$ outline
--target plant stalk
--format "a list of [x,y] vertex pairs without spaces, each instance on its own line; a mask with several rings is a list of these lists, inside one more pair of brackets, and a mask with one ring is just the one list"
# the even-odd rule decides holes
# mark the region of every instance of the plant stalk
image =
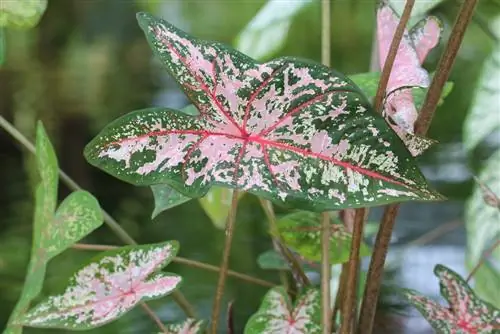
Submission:
[[365,219],[365,208],[356,209],[355,219],[354,217],[353,235],[351,245],[350,258],[349,258],[347,275],[343,300],[342,311],[343,316],[341,325],[340,334],[352,334],[353,321],[355,318],[354,310],[357,302],[356,295],[360,262],[360,248],[363,235],[363,231]]
[[[31,153],[36,154],[36,150],[34,145],[8,121],[4,117],[0,115],[0,126]],[[126,244],[133,245],[137,245],[137,243],[106,211],[102,209],[103,217],[105,224]],[[193,306],[189,303],[183,294],[178,290],[173,290],[172,295],[174,300],[185,313],[189,317],[196,318],[196,313]],[[66,174],[63,170],[59,169],[59,175],[62,181],[73,191],[82,190],[82,188],[70,177]],[[149,314],[150,314],[151,309],[147,310],[147,306],[145,302],[140,302],[141,307]],[[152,320],[156,322],[156,318]]]
[[321,296],[322,326],[323,334],[330,334],[332,325],[331,311],[330,292],[331,268],[329,259],[330,253],[330,218],[328,212],[323,212],[321,222],[322,222],[321,239]]
[[225,242],[223,251],[223,255],[220,267],[220,272],[216,290],[215,297],[212,310],[211,325],[211,334],[217,334],[217,329],[222,299],[224,291],[225,283],[228,272],[230,252],[234,231],[235,222],[238,203],[238,198],[239,192],[235,189],[233,192],[231,208],[226,225],[225,234]]

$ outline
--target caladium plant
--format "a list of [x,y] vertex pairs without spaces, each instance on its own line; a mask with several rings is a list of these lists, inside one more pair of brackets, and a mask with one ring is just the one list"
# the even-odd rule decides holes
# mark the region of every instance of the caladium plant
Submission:
[[102,253],[83,266],[69,279],[63,293],[49,297],[40,303],[26,314],[22,320],[23,325],[35,327],[65,328],[76,330],[82,330],[94,328],[105,324],[118,318],[137,305],[140,301],[159,298],[168,294],[178,287],[182,277],[157,271],[167,265],[176,254],[179,246],[176,240],[157,244],[124,247]]
[[200,112],[200,116],[190,116],[178,111],[165,108],[156,108],[141,110],[125,115],[111,124],[89,143],[85,150],[85,156],[90,163],[125,181],[137,185],[168,184],[188,196],[195,197],[203,196],[213,184],[242,189],[271,200],[317,211],[340,208],[368,206],[408,200],[435,200],[441,197],[430,189],[405,146],[382,118],[372,108],[359,89],[346,77],[324,66],[312,62],[288,58],[282,58],[261,64],[239,52],[221,44],[196,39],[166,22],[141,12],[137,18],[152,48]]
[[448,301],[449,307],[442,306],[438,303],[415,292],[410,290],[406,291],[405,296],[413,306],[415,306],[431,325],[439,334],[487,334],[500,333],[500,310],[488,303],[478,298],[474,292],[469,286],[464,279],[452,270],[441,265],[437,265],[434,271],[440,282],[440,288],[442,296]]
[[170,324],[165,326],[167,330],[166,332],[161,332],[157,334],[199,334],[203,333],[204,321],[200,320],[196,320],[191,318],[187,318],[184,322],[177,324]]
[[248,321],[245,327],[244,334],[270,334],[279,333],[310,334],[321,333],[320,310],[320,292],[316,289],[308,289],[301,295],[297,299],[293,307],[290,298],[283,287],[277,287],[270,290],[266,295],[259,309]]
[[[432,142],[424,138],[413,136],[413,130],[418,114],[411,88],[425,88],[429,86],[430,81],[428,72],[423,68],[422,64],[430,51],[439,43],[442,28],[440,20],[435,17],[430,16],[420,21],[409,31],[405,31],[397,52],[387,86],[384,107],[384,115],[393,121],[393,128],[407,144],[413,154],[417,155],[430,146]],[[383,1],[377,11],[377,39],[380,67],[383,68],[396,30],[400,19],[394,10]]]

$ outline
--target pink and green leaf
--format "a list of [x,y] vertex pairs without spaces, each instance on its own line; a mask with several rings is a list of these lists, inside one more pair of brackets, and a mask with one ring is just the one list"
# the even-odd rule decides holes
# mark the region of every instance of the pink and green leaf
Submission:
[[280,203],[316,211],[349,207],[371,206],[410,200],[436,200],[442,197],[430,189],[405,146],[380,115],[374,112],[362,93],[348,78],[320,64],[295,59],[281,58],[262,64],[222,44],[195,39],[164,21],[142,13],[137,17],[154,51],[183,89],[200,113],[197,117],[165,108],[147,109],[128,114],[110,124],[85,148],[85,156],[90,163],[123,180],[136,185],[168,184],[185,195],[192,197],[201,197],[214,185],[241,189]]
[[[321,262],[321,214],[304,211],[292,213],[278,219],[277,223],[280,234],[285,244],[305,259],[309,261],[317,262]],[[331,225],[330,250],[330,264],[336,264],[343,263],[348,261],[351,247],[352,234],[347,231],[345,227],[339,219],[332,217]],[[370,255],[370,249],[365,243],[361,243],[360,256],[366,256]]]
[[141,301],[160,298],[170,293],[177,288],[181,280],[180,276],[156,271],[167,265],[176,254],[179,246],[176,240],[157,244],[124,247],[102,253],[83,266],[68,279],[68,283],[61,294],[49,297],[40,303],[25,315],[22,324],[27,326],[84,330],[101,326],[120,317],[137,305]]
[[168,185],[166,184],[158,184],[156,185],[152,185],[151,188],[153,194],[155,207],[152,213],[152,219],[158,216],[162,212],[187,202],[191,200],[192,198],[185,196]]
[[277,287],[270,290],[266,295],[259,309],[248,321],[245,327],[244,334],[270,334],[279,333],[312,334],[321,333],[320,306],[320,292],[316,289],[308,289],[301,295],[297,299],[293,307],[290,298],[283,287]]
[[204,325],[204,321],[187,318],[184,322],[177,324],[170,324],[165,326],[167,330],[166,332],[162,332],[157,334],[199,334],[203,333]]
[[441,265],[437,265],[435,269],[435,274],[439,278],[441,295],[448,301],[450,307],[445,307],[430,299],[422,296],[416,292],[408,290],[405,294],[410,303],[418,309],[431,325],[438,333],[449,334],[477,334],[500,333],[500,310],[495,308],[494,306],[478,298],[474,292],[463,278],[453,271]]

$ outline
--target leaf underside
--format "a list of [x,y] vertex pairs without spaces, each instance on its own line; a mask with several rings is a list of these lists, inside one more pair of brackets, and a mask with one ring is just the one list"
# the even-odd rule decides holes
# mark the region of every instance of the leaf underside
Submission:
[[281,58],[262,64],[224,45],[195,39],[166,22],[140,12],[138,19],[152,48],[200,112],[198,117],[165,108],[154,108],[132,112],[113,122],[86,146],[85,155],[89,162],[122,180],[138,185],[167,184],[189,197],[201,197],[214,185],[242,189],[275,202],[315,211],[352,207],[370,206],[409,200],[438,200],[441,196],[430,189],[405,146],[380,115],[375,113],[359,89],[346,77],[319,64],[290,58]]

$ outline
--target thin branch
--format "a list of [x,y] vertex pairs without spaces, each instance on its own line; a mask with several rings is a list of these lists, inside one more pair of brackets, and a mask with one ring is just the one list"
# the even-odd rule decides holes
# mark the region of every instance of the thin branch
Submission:
[[321,3],[322,4],[321,11],[322,16],[321,19],[322,28],[321,33],[321,60],[324,65],[330,67],[331,61],[331,5],[330,0],[322,0]]
[[357,304],[356,293],[360,260],[360,248],[363,235],[363,230],[365,219],[365,208],[361,208],[356,210],[353,229],[353,235],[351,243],[351,248],[346,281],[345,290],[343,293],[343,302],[342,313],[343,317],[340,332],[342,334],[351,334],[354,317],[355,302]]
[[222,299],[224,291],[225,283],[228,272],[229,260],[235,222],[238,203],[238,197],[239,193],[237,190],[233,190],[233,194],[232,198],[231,209],[227,220],[225,234],[225,241],[220,269],[219,277],[217,285],[215,297],[212,309],[211,326],[211,334],[217,334],[217,329]]
[[479,261],[472,270],[466,279],[466,282],[469,282],[470,280],[476,273],[479,269],[487,260],[492,254],[495,250],[497,248],[500,246],[500,239],[498,239],[495,243],[488,248],[481,257]]
[[310,284],[309,280],[304,271],[297,258],[285,245],[281,237],[277,224],[275,215],[270,202],[263,199],[259,198],[259,201],[265,213],[268,220],[270,226],[271,234],[276,241],[276,243],[279,248],[280,252],[287,261],[290,267],[295,278],[301,286],[309,286]]
[[437,105],[441,96],[442,91],[448,79],[464,36],[467,27],[471,19],[478,0],[465,0],[463,4],[453,27],[450,37],[443,54],[439,62],[437,72],[433,78],[415,126],[415,134],[425,134],[427,131],[433,119]]
[[[36,150],[34,145],[8,121],[4,117],[0,115],[0,127],[6,130],[11,136],[31,153],[36,154]],[[102,209],[104,221],[107,225],[124,243],[132,245],[137,245],[137,243],[106,211]],[[185,304],[187,301],[180,291],[176,290],[171,294],[174,300],[185,312],[188,317],[196,318],[196,314],[193,307],[188,302],[189,308],[185,308]],[[82,188],[71,178],[63,171],[59,168],[59,174],[62,181],[73,191],[82,190]],[[141,307],[146,308],[147,306],[145,302],[140,302]]]
[[389,51],[384,64],[378,87],[374,102],[374,106],[376,111],[381,111],[384,98],[390,76],[400,43],[402,39],[407,25],[410,17],[411,11],[414,5],[415,0],[407,0],[401,17],[392,40]]
[[337,333],[337,329],[335,324],[336,322],[338,312],[343,309],[344,294],[342,293],[345,291],[346,287],[346,283],[348,268],[346,263],[343,263],[339,279],[339,283],[336,296],[334,307],[332,310],[332,314],[331,318],[333,319],[333,324],[332,326],[334,330],[334,333]]
[[168,330],[156,314],[148,305],[144,303],[142,306],[145,311],[149,316],[157,325],[160,329],[162,333],[168,333]]
[[323,334],[330,334],[332,323],[331,314],[330,293],[331,267],[329,259],[330,255],[329,253],[330,239],[330,218],[328,212],[323,212],[321,221],[322,226],[321,237],[321,297],[322,324]]

